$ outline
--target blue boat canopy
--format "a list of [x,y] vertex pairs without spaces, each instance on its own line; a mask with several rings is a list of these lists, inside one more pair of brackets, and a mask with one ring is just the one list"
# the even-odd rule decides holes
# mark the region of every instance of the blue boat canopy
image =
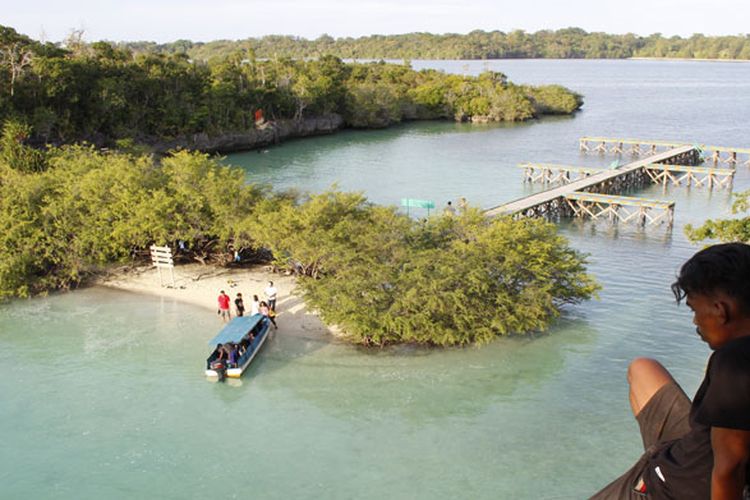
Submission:
[[241,341],[243,337],[263,319],[263,315],[259,314],[257,314],[250,316],[246,316],[236,317],[229,322],[213,339],[208,342],[209,345],[214,346],[219,344],[232,343],[237,343]]

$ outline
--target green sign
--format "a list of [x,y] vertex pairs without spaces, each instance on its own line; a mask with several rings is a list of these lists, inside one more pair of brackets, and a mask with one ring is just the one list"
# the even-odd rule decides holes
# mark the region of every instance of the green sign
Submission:
[[409,199],[401,199],[401,206],[407,207],[433,209],[435,208],[435,202],[427,200]]
[[409,208],[427,208],[427,215],[429,216],[430,209],[434,209],[435,205],[433,201],[428,200],[424,200],[412,199],[407,198],[401,200],[401,205],[407,208],[407,215],[409,215]]

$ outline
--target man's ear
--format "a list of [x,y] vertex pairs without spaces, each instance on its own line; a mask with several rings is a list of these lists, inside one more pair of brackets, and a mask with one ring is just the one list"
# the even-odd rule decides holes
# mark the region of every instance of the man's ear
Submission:
[[716,299],[713,305],[714,309],[714,312],[719,320],[720,324],[725,325],[732,321],[738,317],[738,309],[739,305],[736,300],[728,296],[722,295]]

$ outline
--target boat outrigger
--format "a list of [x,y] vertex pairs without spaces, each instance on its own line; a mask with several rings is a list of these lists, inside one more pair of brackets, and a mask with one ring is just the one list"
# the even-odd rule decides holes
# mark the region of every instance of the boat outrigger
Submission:
[[239,378],[252,361],[265,342],[268,335],[270,322],[267,317],[260,314],[249,316],[234,317],[208,344],[215,348],[207,359],[205,375],[209,377],[217,377],[222,380],[226,377]]

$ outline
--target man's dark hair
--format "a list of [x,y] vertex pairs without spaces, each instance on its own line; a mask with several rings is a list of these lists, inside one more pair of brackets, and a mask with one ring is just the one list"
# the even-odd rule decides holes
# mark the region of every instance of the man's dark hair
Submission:
[[674,295],[678,303],[690,293],[709,294],[721,291],[738,300],[740,306],[745,314],[750,314],[750,245],[739,243],[728,243],[714,245],[699,251],[682,266],[675,282],[671,286]]

